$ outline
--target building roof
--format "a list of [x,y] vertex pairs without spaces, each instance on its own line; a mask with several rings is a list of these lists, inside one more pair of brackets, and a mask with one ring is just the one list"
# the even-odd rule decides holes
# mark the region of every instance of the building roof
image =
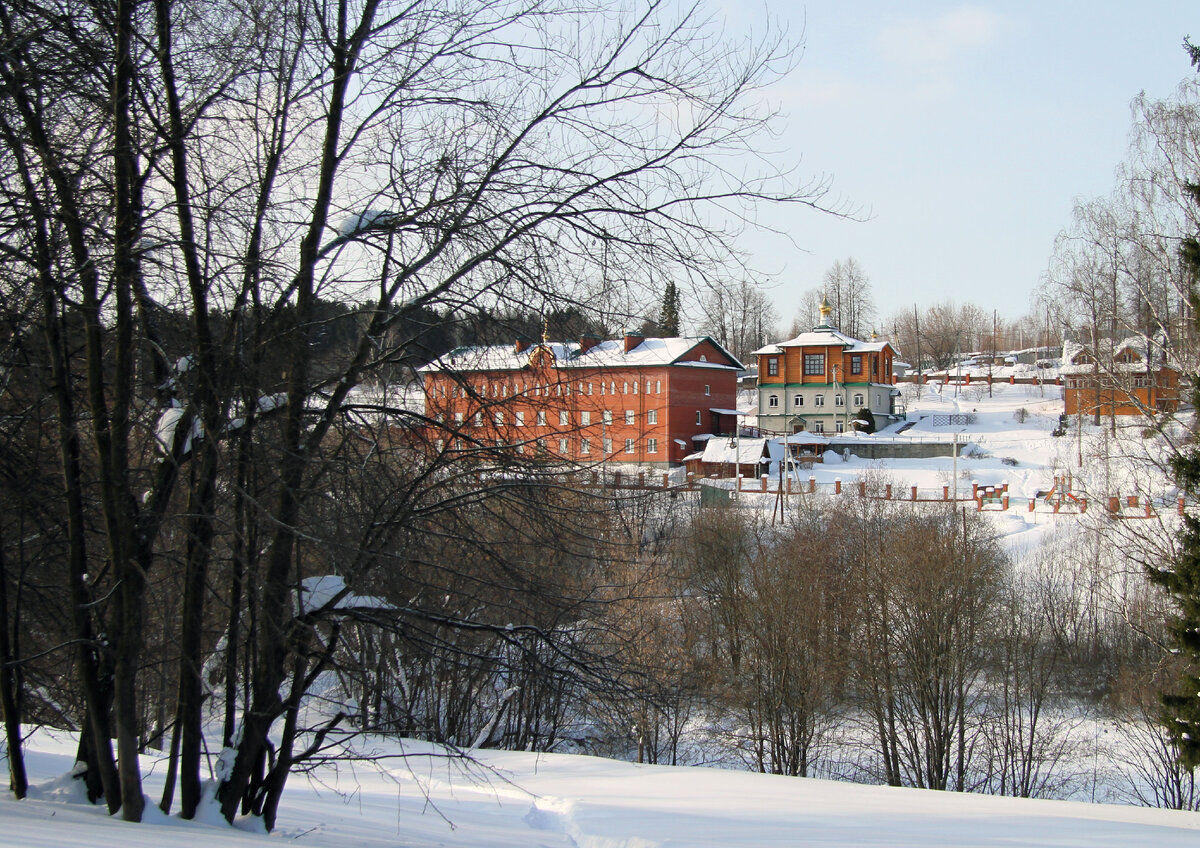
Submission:
[[856,353],[881,352],[886,347],[892,347],[888,341],[863,341],[844,334],[825,323],[822,323],[810,331],[802,333],[792,339],[767,345],[753,352],[752,355],[783,353],[785,348],[793,347],[840,346],[847,352]]
[[763,460],[767,449],[767,440],[763,438],[742,438],[731,443],[730,439],[722,437],[710,439],[706,443],[702,458],[703,463],[755,464]]
[[[1130,374],[1145,373],[1149,370],[1165,368],[1178,370],[1163,343],[1159,341],[1150,342],[1143,336],[1131,336],[1116,342],[1101,338],[1097,344],[1102,358],[1101,371]],[[1059,372],[1063,375],[1091,374],[1094,370],[1089,346],[1066,339],[1063,344],[1063,357]],[[1150,358],[1158,359],[1158,363],[1152,362]]]
[[[745,367],[720,344],[709,337],[671,337],[667,338],[645,338],[627,352],[624,339],[601,340],[585,351],[576,342],[547,342],[535,344],[519,352],[514,345],[460,347],[417,370],[422,372],[443,371],[514,371],[528,368],[534,352],[547,349],[553,356],[555,366],[561,369],[570,368],[591,369],[679,365],[726,370],[741,370]],[[705,340],[710,343],[728,360],[724,362],[679,361]]]

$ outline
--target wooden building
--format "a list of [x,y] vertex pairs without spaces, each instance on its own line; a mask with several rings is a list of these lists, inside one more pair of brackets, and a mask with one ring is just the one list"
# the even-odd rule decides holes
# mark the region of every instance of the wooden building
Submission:
[[1178,410],[1180,394],[1179,370],[1168,363],[1165,348],[1154,345],[1143,337],[1132,337],[1115,344],[1101,342],[1098,346],[1099,355],[1088,346],[1069,342],[1064,344],[1062,364],[1059,371],[1063,384],[1063,395],[1066,415],[1141,415]]
[[896,414],[896,377],[893,366],[896,352],[887,341],[862,341],[842,334],[828,323],[832,308],[823,300],[820,310],[822,321],[817,327],[790,340],[768,345],[754,352],[758,362],[758,426],[763,430],[779,433],[810,431],[821,433],[841,433],[851,429],[850,423],[862,408],[870,409],[876,429],[887,425]]

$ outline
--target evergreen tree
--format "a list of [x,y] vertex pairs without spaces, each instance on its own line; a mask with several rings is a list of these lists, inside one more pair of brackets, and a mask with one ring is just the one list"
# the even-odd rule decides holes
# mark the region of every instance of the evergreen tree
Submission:
[[[1200,517],[1189,513],[1184,516],[1174,560],[1165,567],[1148,569],[1151,581],[1163,587],[1175,602],[1177,615],[1170,626],[1171,636],[1183,667],[1175,691],[1163,693],[1163,723],[1177,746],[1180,762],[1189,769],[1200,766]],[[1174,474],[1181,489],[1193,500],[1200,496],[1200,449],[1193,440],[1192,446],[1179,452],[1172,461]],[[1197,291],[1197,280],[1200,275],[1200,233],[1183,239],[1180,249],[1181,263],[1188,278],[1188,298],[1193,316],[1200,315],[1200,295]],[[1184,187],[1191,202],[1200,208],[1200,183],[1189,183]],[[1200,70],[1200,48],[1185,42],[1193,64]],[[1193,379],[1193,404],[1200,409],[1200,380]],[[1193,317],[1196,327],[1200,330],[1200,321]]]
[[680,329],[680,317],[679,313],[680,301],[677,285],[671,280],[665,287],[658,324],[658,330],[662,337],[674,337],[679,335]]

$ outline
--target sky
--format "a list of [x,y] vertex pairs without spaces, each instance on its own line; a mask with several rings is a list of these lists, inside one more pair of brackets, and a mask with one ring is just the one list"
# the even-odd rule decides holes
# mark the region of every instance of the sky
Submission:
[[962,3],[813,0],[805,3],[768,0],[765,6],[724,0],[727,25],[760,28],[764,14],[777,18],[802,45],[797,68],[765,93],[786,118],[777,153],[798,164],[799,173],[832,181],[827,202],[856,208],[863,221],[844,220],[803,209],[769,210],[770,221],[790,238],[759,232],[746,235],[753,262],[773,277],[765,283],[786,327],[798,309],[802,292],[816,286],[834,261],[854,257],[869,276],[881,320],[904,310],[946,301],[969,302],[1009,320],[1026,315],[1058,232],[1069,223],[1074,200],[1108,194],[1114,188],[1114,171],[1125,155],[1131,120],[1130,101],[1143,90],[1153,98],[1167,98],[1192,71],[1181,43],[1186,35],[1200,40],[1200,7],[1192,0],[1058,2],[1049,0]]

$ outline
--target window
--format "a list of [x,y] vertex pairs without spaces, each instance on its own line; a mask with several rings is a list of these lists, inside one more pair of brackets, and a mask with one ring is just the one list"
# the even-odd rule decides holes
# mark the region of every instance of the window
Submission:
[[605,455],[611,455],[613,451],[613,446],[612,439],[605,437],[602,442],[602,450]]
[[710,396],[711,394],[710,387],[709,383],[704,386],[704,392],[705,396]]
[[445,445],[445,441],[440,438],[436,440],[436,448],[438,452],[443,452]]
[[629,386],[628,381],[624,381],[626,382],[623,382],[623,393],[628,395],[629,391]]
[[661,380],[657,380],[655,383],[655,394],[661,394]]
[[657,439],[653,438],[649,438],[647,441],[647,454],[657,454]]
[[564,427],[569,425],[569,412],[565,410],[561,410],[559,413],[559,425]]
[[651,385],[652,387],[651,381],[647,380],[645,386],[645,393],[650,395],[651,391]]
[[591,415],[590,411],[585,410],[580,412],[580,424],[585,426],[590,425],[591,421]]
[[504,412],[498,410],[494,415],[494,421],[496,426],[504,426]]
[[455,412],[453,415],[454,424],[459,425],[463,424],[464,417],[462,412]]
[[825,356],[822,352],[821,354],[804,354],[804,375],[824,375],[825,371]]
[[854,395],[854,405],[857,407],[862,407],[863,403],[863,396],[860,392]]
[[817,421],[813,423],[813,432],[818,433],[824,433],[824,421]]
[[536,440],[536,448],[539,453],[544,453],[546,449],[545,439],[541,438]]
[[656,425],[658,422],[657,410],[653,409],[647,410],[647,424]]
[[844,406],[844,399],[841,393],[837,393],[835,396],[835,406],[840,407]]
[[862,355],[851,355],[850,372],[852,374],[858,375],[862,374]]
[[[589,382],[587,384],[587,394],[592,396],[593,392],[593,383]],[[602,390],[604,385],[601,385]]]
[[696,426],[702,426],[702,414],[700,410],[696,410],[695,421]]
[[568,452],[568,439],[564,438],[559,438],[559,453],[565,456]]
[[779,399],[777,395],[770,395],[768,398],[768,406],[771,408],[777,408],[779,405]]
[[625,441],[625,453],[630,454],[634,453],[634,449],[635,441],[631,438],[626,438]]
[[518,426],[524,426],[525,422],[525,415],[524,411],[517,411],[514,413],[515,425]]
[[609,425],[613,424],[613,412],[610,410],[604,410],[602,414],[602,419],[604,424]]
[[836,421],[836,433],[840,433],[844,432],[844,422],[840,421]]
[[547,421],[546,412],[545,410],[539,410],[536,414],[536,424],[539,426],[546,426]]
[[794,407],[803,407],[803,396],[800,394],[796,394],[793,399],[794,403],[793,402]]
[[634,381],[632,384],[632,393],[636,395],[638,392],[639,381]]
[[823,395],[818,395],[814,397],[814,406],[821,407],[825,406],[825,399]]
[[481,427],[483,423],[483,416],[482,412],[476,412],[473,419],[473,423],[475,427]]
[[580,454],[586,455],[590,453],[590,440],[586,438],[582,438],[580,442]]
[[626,410],[624,417],[625,424],[630,425],[635,424],[635,410]]
[[444,413],[438,413],[435,417],[436,422],[439,424],[443,424],[445,420],[445,416]]
[[779,362],[778,357],[769,357],[767,361],[767,372],[768,376],[778,376],[779,372]]

